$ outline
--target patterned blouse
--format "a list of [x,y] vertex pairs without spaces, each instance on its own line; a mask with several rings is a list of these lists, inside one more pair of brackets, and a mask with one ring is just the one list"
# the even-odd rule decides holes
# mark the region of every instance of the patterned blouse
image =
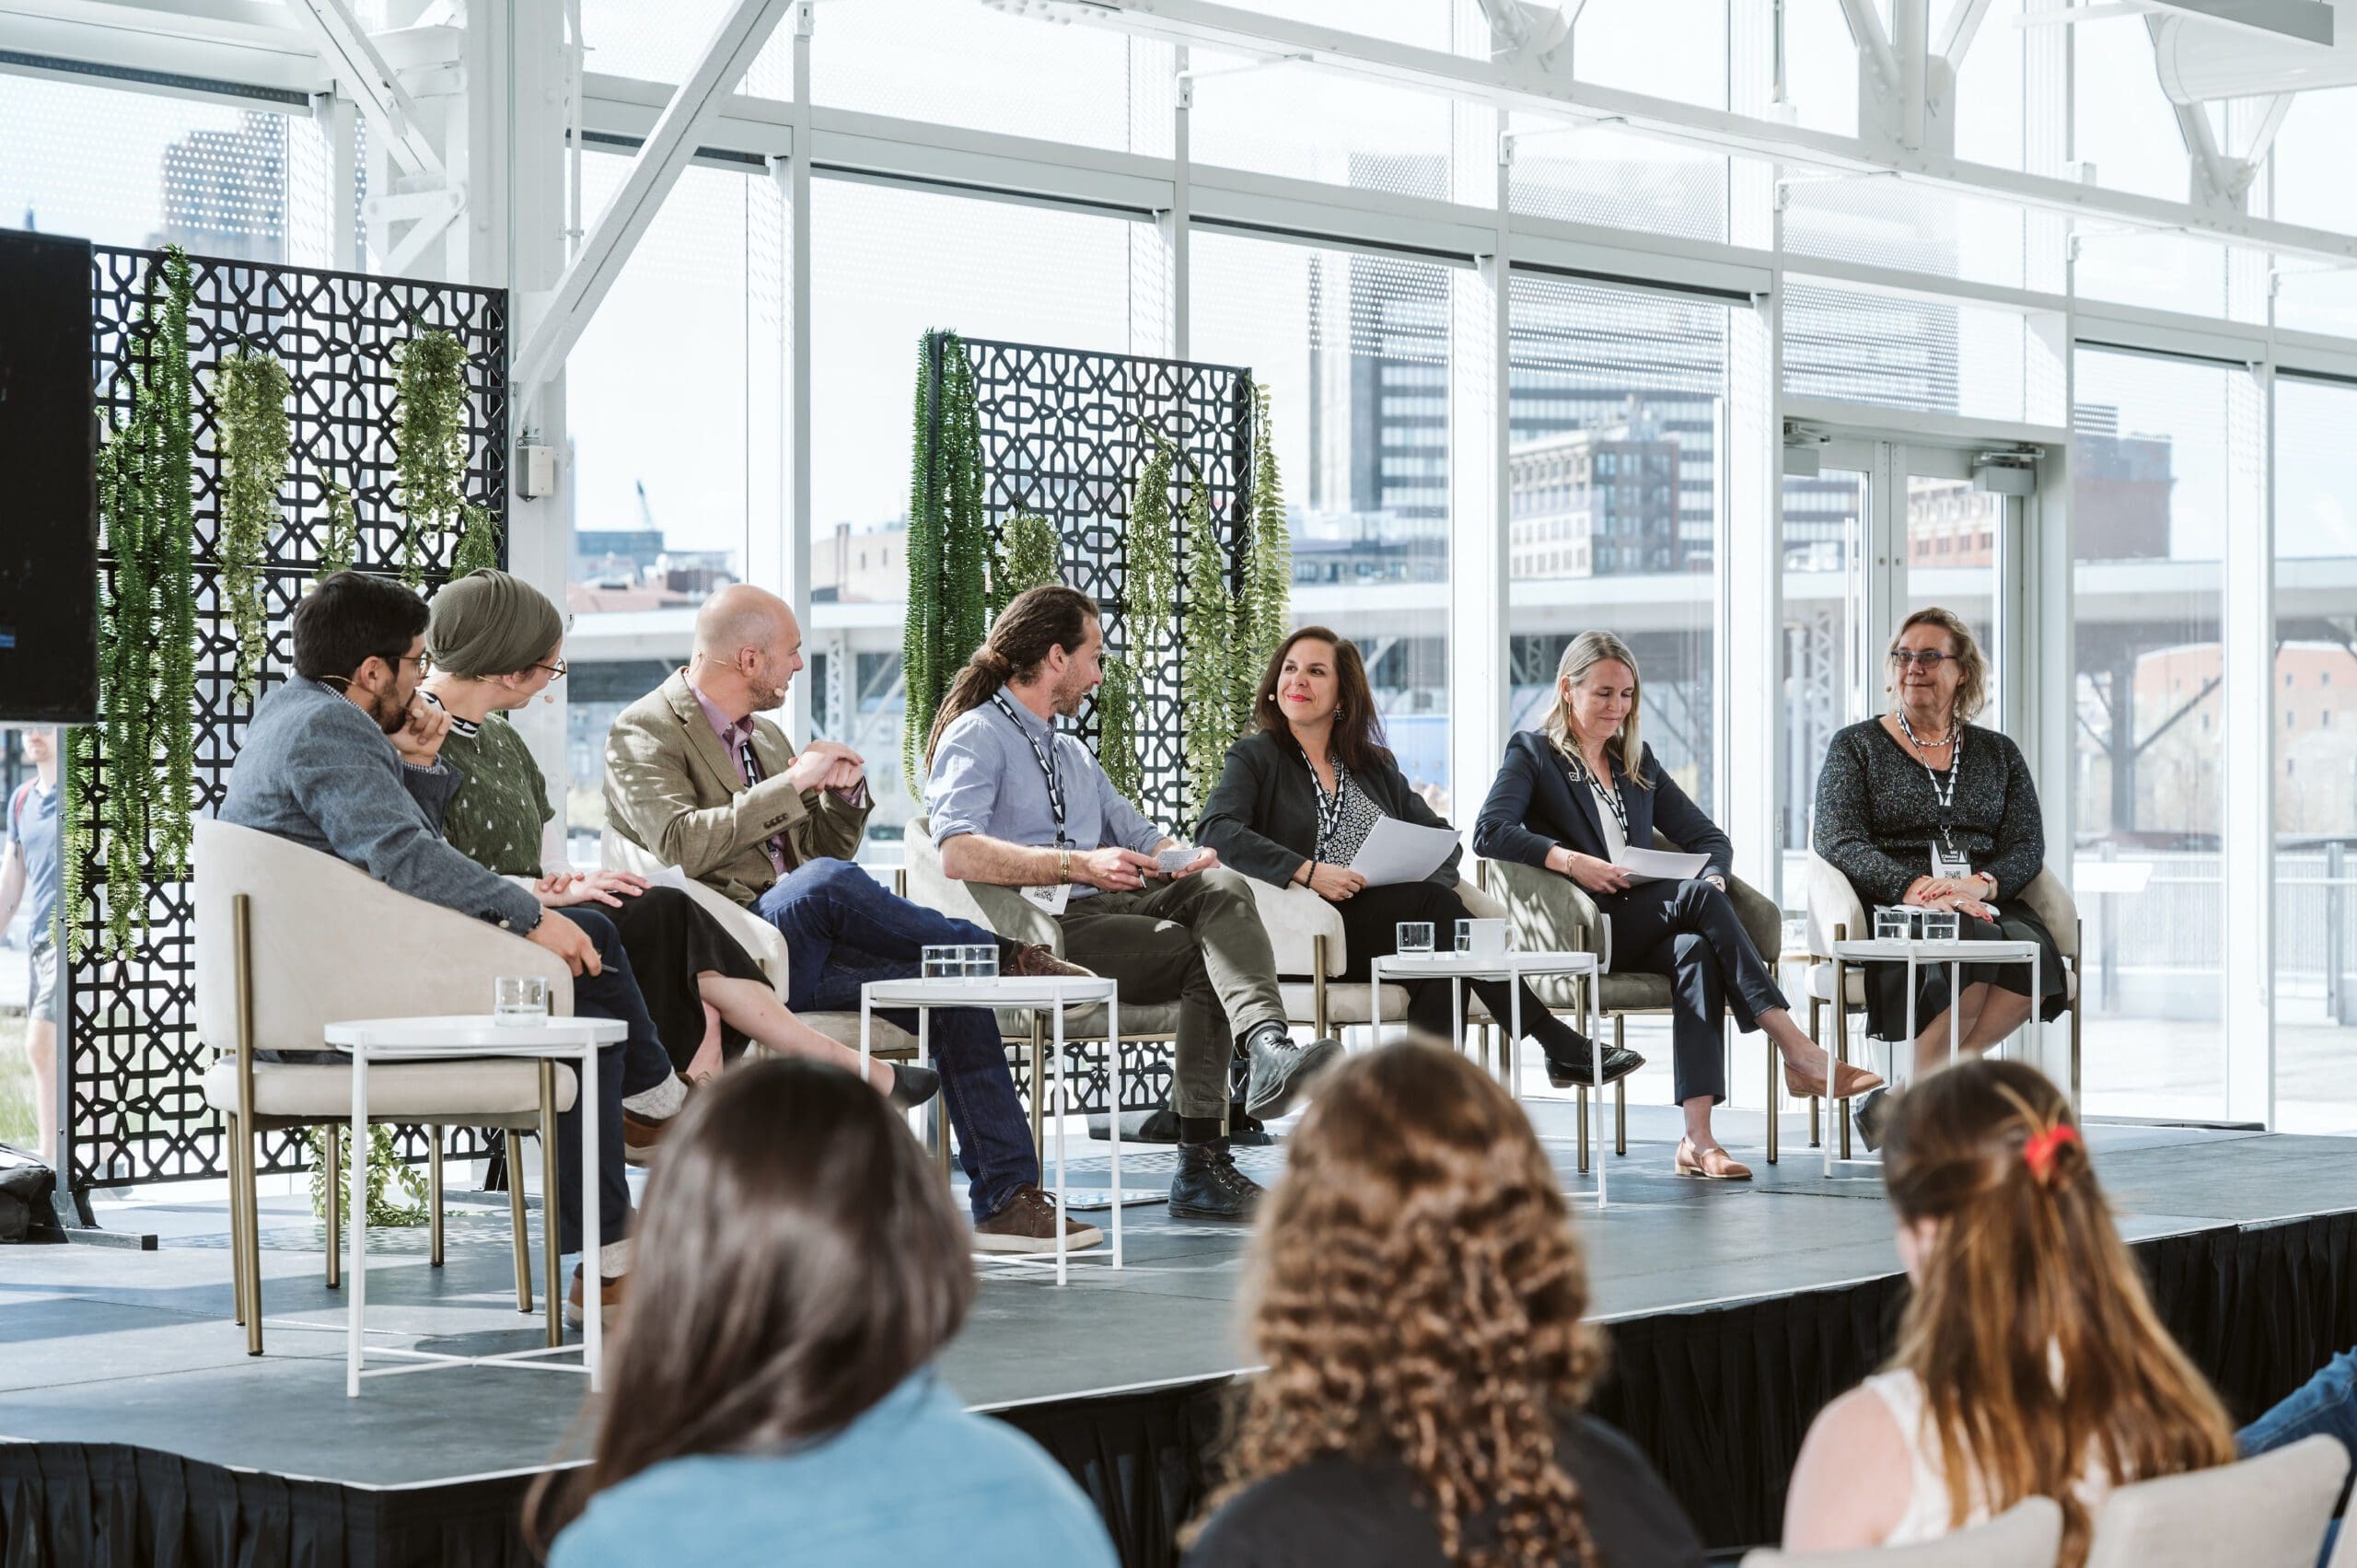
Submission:
[[554,817],[544,777],[520,734],[504,715],[494,713],[477,725],[453,716],[439,756],[466,779],[446,808],[444,825],[448,843],[497,875],[540,877],[543,829]]
[[[1337,766],[1341,798],[1338,819],[1322,842],[1323,853],[1317,857],[1329,865],[1348,866],[1384,814],[1380,807]],[[1311,771],[1322,821],[1335,808],[1334,798]]]

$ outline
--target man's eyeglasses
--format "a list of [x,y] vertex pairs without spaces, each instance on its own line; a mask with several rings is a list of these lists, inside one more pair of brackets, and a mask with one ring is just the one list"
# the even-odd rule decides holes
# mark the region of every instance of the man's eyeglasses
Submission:
[[418,667],[420,678],[423,679],[431,673],[433,665],[430,656],[422,654],[415,656],[395,656],[387,661],[396,667],[402,663],[414,662]]
[[1960,656],[1933,650],[1894,649],[1889,656],[1894,666],[1904,668],[1910,665],[1924,671],[1934,670],[1943,660],[1960,660]]

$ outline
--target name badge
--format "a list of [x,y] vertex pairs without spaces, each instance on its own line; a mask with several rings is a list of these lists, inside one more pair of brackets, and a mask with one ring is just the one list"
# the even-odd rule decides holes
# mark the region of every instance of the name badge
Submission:
[[1974,873],[1968,856],[1960,853],[1950,854],[1938,840],[1933,840],[1930,844],[1932,865],[1932,874],[1934,877],[1961,879],[1971,877]]
[[1070,884],[1056,884],[1050,886],[1028,886],[1018,889],[1021,896],[1051,916],[1061,916],[1067,908],[1071,893]]

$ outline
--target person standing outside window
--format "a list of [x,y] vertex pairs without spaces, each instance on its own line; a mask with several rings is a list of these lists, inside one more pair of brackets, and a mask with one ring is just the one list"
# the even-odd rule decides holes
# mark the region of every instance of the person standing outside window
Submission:
[[61,800],[57,730],[44,726],[22,731],[21,752],[36,772],[9,796],[6,819],[6,851],[0,860],[0,930],[5,930],[29,895],[28,940],[30,961],[26,1047],[34,1082],[35,1153],[45,1161],[57,1159],[56,1067],[59,1035],[56,1014],[60,971],[58,910],[61,884]]

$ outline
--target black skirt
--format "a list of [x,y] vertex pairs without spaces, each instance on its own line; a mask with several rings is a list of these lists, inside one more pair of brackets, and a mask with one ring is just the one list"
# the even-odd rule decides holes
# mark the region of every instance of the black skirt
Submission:
[[[593,904],[614,921],[656,1032],[676,1070],[684,1072],[696,1055],[706,1031],[699,975],[712,972],[768,985],[769,981],[751,956],[713,917],[680,889],[656,886],[635,897],[623,898],[619,908]],[[747,1048],[747,1037],[723,1025],[722,1040],[724,1060],[733,1059]]]
[[[2068,985],[2061,956],[2052,935],[2026,903],[2013,900],[1999,902],[1994,923],[1959,913],[1957,936],[1964,941],[2036,941],[2041,947],[2038,975],[2042,996],[2038,1017],[2049,1021],[2065,1010]],[[1885,961],[1864,965],[1868,1033],[1881,1040],[1898,1040],[1907,1035],[1906,964]],[[1948,1008],[1949,1003],[1949,969],[1944,964],[1923,963],[1916,967],[1916,1028],[1919,1033]],[[2031,972],[2027,964],[2007,962],[1995,964],[1965,964],[1960,973],[1964,986],[1985,983],[2023,997],[2030,993]]]

